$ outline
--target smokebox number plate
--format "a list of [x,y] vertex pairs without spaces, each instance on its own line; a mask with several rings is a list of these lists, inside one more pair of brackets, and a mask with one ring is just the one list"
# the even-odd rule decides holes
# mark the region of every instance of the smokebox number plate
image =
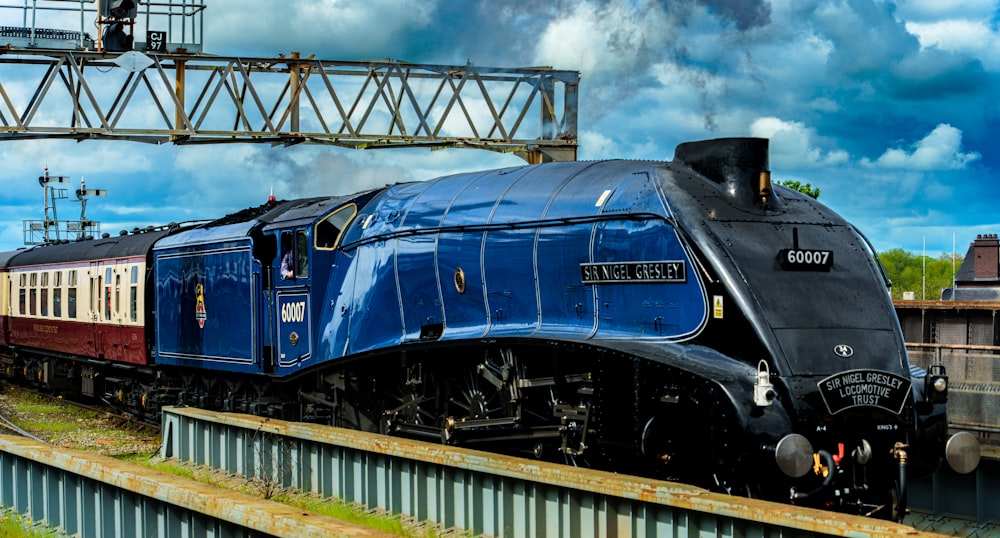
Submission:
[[778,255],[778,262],[784,270],[795,271],[829,271],[833,264],[833,252],[829,250],[791,249],[782,249]]

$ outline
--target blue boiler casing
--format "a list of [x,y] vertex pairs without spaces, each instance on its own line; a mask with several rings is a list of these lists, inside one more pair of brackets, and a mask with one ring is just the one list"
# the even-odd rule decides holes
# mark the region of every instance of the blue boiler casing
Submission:
[[607,161],[590,163],[558,163],[545,168],[521,167],[391,186],[363,207],[341,242],[343,258],[330,284],[326,301],[331,307],[320,323],[321,357],[333,358],[417,341],[499,337],[618,338],[678,341],[697,333],[707,319],[708,305],[700,275],[694,270],[662,197],[647,173],[635,173],[635,163]]

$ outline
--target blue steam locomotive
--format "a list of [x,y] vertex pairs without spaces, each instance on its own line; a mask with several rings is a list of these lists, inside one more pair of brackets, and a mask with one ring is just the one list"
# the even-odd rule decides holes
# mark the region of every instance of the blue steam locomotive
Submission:
[[179,404],[337,425],[688,482],[731,493],[891,518],[902,517],[908,476],[930,474],[944,458],[959,472],[970,472],[978,462],[978,443],[968,434],[947,435],[947,376],[942,366],[911,370],[885,278],[873,249],[856,229],[813,199],[769,181],[767,140],[736,138],[678,145],[673,162],[616,161],[547,163],[398,184],[350,196],[275,201],[209,222],[136,230],[116,236],[1,254],[3,374],[110,400],[136,414],[154,418],[161,406]]

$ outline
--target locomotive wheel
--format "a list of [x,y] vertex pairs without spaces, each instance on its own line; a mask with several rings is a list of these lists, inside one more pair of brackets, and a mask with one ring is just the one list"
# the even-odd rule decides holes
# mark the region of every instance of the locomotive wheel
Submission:
[[436,386],[433,381],[433,376],[429,376],[430,383],[425,383],[426,379],[422,375],[414,376],[408,375],[406,379],[398,381],[391,390],[387,391],[381,427],[383,433],[390,435],[397,433],[407,433],[422,437],[441,437],[441,418],[437,410],[438,395],[427,393],[427,388]]
[[505,431],[513,431],[520,423],[520,409],[517,400],[517,381],[519,373],[513,354],[510,350],[499,350],[500,360],[488,357],[481,362],[471,364],[457,377],[452,377],[446,385],[451,389],[444,405],[445,412],[444,427],[441,432],[443,443],[460,443],[464,441],[501,442],[510,438]]
[[456,384],[458,389],[456,394],[449,399],[449,417],[461,422],[485,421],[489,419],[498,418],[504,413],[498,390],[473,370],[465,374]]

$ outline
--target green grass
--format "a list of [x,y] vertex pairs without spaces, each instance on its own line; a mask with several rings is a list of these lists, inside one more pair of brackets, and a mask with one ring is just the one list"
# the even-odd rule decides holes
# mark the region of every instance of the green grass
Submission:
[[37,435],[47,433],[63,433],[77,430],[80,426],[70,423],[58,422],[58,423],[47,421],[43,419],[27,420],[18,420],[18,425],[22,428]]
[[[405,522],[398,516],[374,513],[358,505],[348,504],[338,499],[325,499],[317,496],[292,490],[272,490],[273,485],[218,471],[206,466],[198,466],[176,460],[162,460],[157,450],[144,452],[111,455],[119,460],[143,466],[206,484],[259,497],[269,497],[273,501],[369,528],[412,538],[431,538],[439,536],[440,530],[433,525],[412,525]],[[54,438],[63,433],[75,432],[100,414],[14,388],[5,388],[5,392],[12,394],[17,391],[17,410],[20,417],[17,421],[19,426],[42,437]],[[33,530],[23,531],[24,522],[15,514],[10,514],[13,525],[4,520],[0,526],[0,538],[8,536],[19,538],[53,537],[52,531],[32,534]],[[112,428],[104,428],[99,434],[101,439],[114,439],[125,435]],[[15,534],[8,534],[7,527],[16,530]],[[85,451],[93,448],[80,448]],[[264,494],[265,487],[269,493]]]
[[6,508],[0,508],[0,538],[48,538],[60,536],[58,532],[51,528],[45,526],[28,518],[16,513],[14,510]]
[[337,499],[326,499],[306,494],[282,492],[271,499],[276,502],[367,527],[404,536],[418,536],[405,528],[401,520],[396,516],[373,514],[359,507],[347,504]]
[[[438,530],[432,526],[409,526],[402,521],[400,517],[387,514],[374,513],[358,505],[348,504],[338,499],[322,498],[315,495],[291,490],[281,490],[269,499],[275,502],[320,514],[350,523],[411,538],[430,538],[438,536]],[[199,466],[175,460],[165,460],[147,455],[133,454],[119,459],[211,485],[259,497],[260,484],[248,479],[219,471],[206,466]]]

